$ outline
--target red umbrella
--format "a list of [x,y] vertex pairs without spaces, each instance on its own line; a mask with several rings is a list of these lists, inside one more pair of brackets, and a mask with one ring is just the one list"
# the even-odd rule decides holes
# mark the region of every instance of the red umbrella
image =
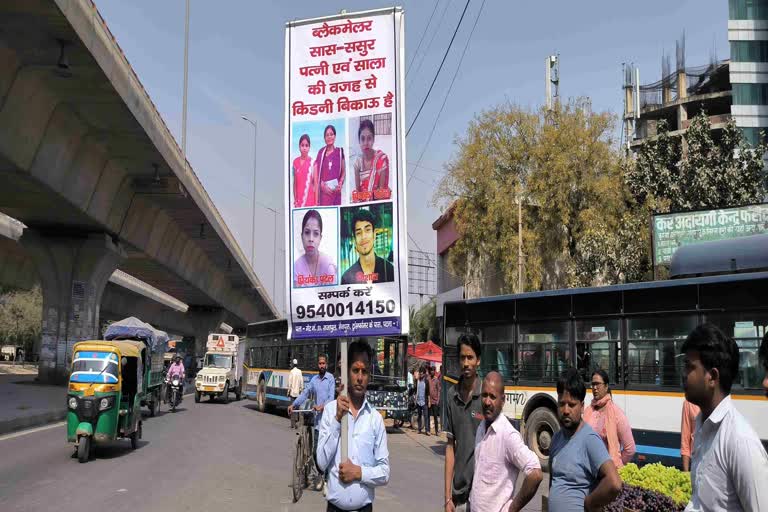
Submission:
[[437,345],[431,341],[427,341],[416,345],[415,347],[411,345],[408,349],[408,355],[422,360],[439,363],[442,363],[442,349]]

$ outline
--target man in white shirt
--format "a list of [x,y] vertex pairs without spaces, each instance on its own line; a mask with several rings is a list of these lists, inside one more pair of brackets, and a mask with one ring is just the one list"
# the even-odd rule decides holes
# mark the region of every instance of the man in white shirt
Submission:
[[735,341],[724,334],[713,324],[703,324],[694,329],[683,344],[681,351],[685,357],[683,382],[686,400],[700,407],[701,413],[697,416],[693,451],[691,462],[692,496],[685,512],[731,512],[764,510],[768,503],[768,456],[758,436],[743,416],[736,409],[730,396],[731,387],[739,368],[739,349]]
[[[289,373],[288,382],[288,394],[292,404],[300,394],[304,386],[302,371],[298,367],[298,363],[297,359],[292,359],[292,368]],[[291,426],[294,427],[294,418],[291,413]]]

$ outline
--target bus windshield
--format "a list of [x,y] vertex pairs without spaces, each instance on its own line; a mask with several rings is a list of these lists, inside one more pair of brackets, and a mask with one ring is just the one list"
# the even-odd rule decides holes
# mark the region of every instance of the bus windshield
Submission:
[[204,367],[210,367],[230,369],[232,365],[232,355],[227,355],[212,353],[208,353],[205,357]]
[[[386,338],[372,338],[367,341],[373,347],[374,356],[371,372],[372,381],[387,381],[392,384],[400,385],[404,386],[405,364],[405,355],[407,348],[407,343],[405,339],[384,337]],[[403,381],[401,384],[396,381]]]

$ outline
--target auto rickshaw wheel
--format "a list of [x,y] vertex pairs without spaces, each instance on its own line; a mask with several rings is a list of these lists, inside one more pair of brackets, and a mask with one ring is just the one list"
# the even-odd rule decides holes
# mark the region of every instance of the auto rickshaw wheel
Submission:
[[154,399],[154,397],[153,396],[153,400],[149,402],[149,408],[150,416],[153,417],[156,415],[157,403]]
[[81,436],[79,440],[78,449],[77,453],[79,462],[84,463],[88,461],[90,457],[91,449],[91,440],[90,436]]
[[194,399],[195,403],[200,403],[201,399],[201,395],[199,391],[195,391],[195,397]]

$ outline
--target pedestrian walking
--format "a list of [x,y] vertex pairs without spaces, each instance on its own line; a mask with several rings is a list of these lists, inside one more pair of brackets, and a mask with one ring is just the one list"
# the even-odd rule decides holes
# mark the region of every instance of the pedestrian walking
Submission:
[[[288,408],[288,414],[292,416],[293,409],[297,407],[301,407],[311,395],[315,397],[315,403],[313,407],[316,413],[314,427],[312,430],[312,454],[316,453],[319,431],[319,425],[323,415],[325,407],[330,401],[334,399],[335,385],[335,379],[327,370],[327,355],[320,355],[318,358],[318,374],[313,376],[308,384]],[[321,472],[318,472],[316,467],[312,465],[310,478],[313,482],[316,491],[322,490],[324,484]]]
[[613,401],[610,391],[608,374],[605,370],[596,369],[591,376],[591,387],[593,395],[593,399],[590,405],[584,411],[584,419],[602,439],[618,470],[633,459],[636,449],[631,427],[625,413]]
[[[292,368],[289,373],[288,382],[288,397],[292,403],[300,394],[304,386],[302,371],[298,367],[298,363],[297,359],[292,359]],[[295,420],[293,415],[289,414],[291,421],[291,428],[295,428]]]
[[589,424],[582,420],[586,388],[582,378],[577,369],[571,367],[560,376],[557,383],[558,413],[561,429],[554,435],[550,448],[550,486],[548,506],[549,512],[569,512],[577,510],[593,511],[602,509],[616,498],[621,490],[621,482],[616,466],[613,462],[602,440]]
[[416,401],[418,416],[418,433],[421,434],[423,422],[425,423],[425,434],[429,436],[429,426],[428,405],[427,401],[429,395],[426,369],[423,365],[419,370],[416,395]]
[[[440,433],[439,423],[440,421],[440,399],[442,383],[438,375],[436,375],[436,371],[434,366],[430,366],[428,379],[429,391],[428,403],[429,407],[429,415],[434,423],[434,430],[436,436]],[[427,433],[430,429],[430,423],[428,419],[427,426]]]
[[444,493],[444,507],[446,512],[470,512],[469,499],[474,473],[474,459],[475,437],[482,418],[480,401],[481,383],[477,375],[477,370],[480,364],[481,346],[479,339],[475,334],[462,334],[457,341],[461,374],[459,380],[449,391],[446,403],[446,423],[444,427],[447,437],[445,460]]
[[297,359],[292,359],[292,368],[289,373],[288,384],[288,394],[292,402],[300,395],[304,387],[303,374],[300,368],[299,369]]
[[[503,381],[501,375],[493,370],[485,376],[482,385],[481,397],[483,420],[478,427],[475,439],[474,462],[475,469],[469,502],[472,509],[485,512],[519,512],[534,497],[543,477],[538,457],[526,446],[520,434],[501,412],[505,401]],[[515,496],[515,487],[520,471],[525,475],[521,486]]]
[[700,408],[685,399],[682,407],[681,428],[681,449],[682,468],[684,472],[690,472],[690,466],[692,449],[694,437],[695,422],[696,418],[700,412]]
[[768,503],[768,456],[758,436],[743,416],[734,406],[730,395],[732,384],[739,372],[739,348],[735,341],[727,336],[714,325],[707,323],[698,326],[689,334],[680,351],[685,356],[683,383],[686,399],[699,407],[701,411],[697,417],[691,465],[692,496],[685,512],[705,512],[726,511],[731,512],[764,510]]
[[[349,390],[347,394],[340,394],[338,399],[328,403],[321,422],[317,454],[318,463],[322,471],[328,471],[327,512],[348,511],[369,512],[373,510],[375,487],[387,485],[390,473],[386,429],[381,415],[366,399],[366,391],[370,376],[369,370],[373,357],[373,350],[365,340],[358,340],[349,345],[347,357]],[[342,462],[340,450],[341,422],[345,414],[348,418],[348,458]]]

